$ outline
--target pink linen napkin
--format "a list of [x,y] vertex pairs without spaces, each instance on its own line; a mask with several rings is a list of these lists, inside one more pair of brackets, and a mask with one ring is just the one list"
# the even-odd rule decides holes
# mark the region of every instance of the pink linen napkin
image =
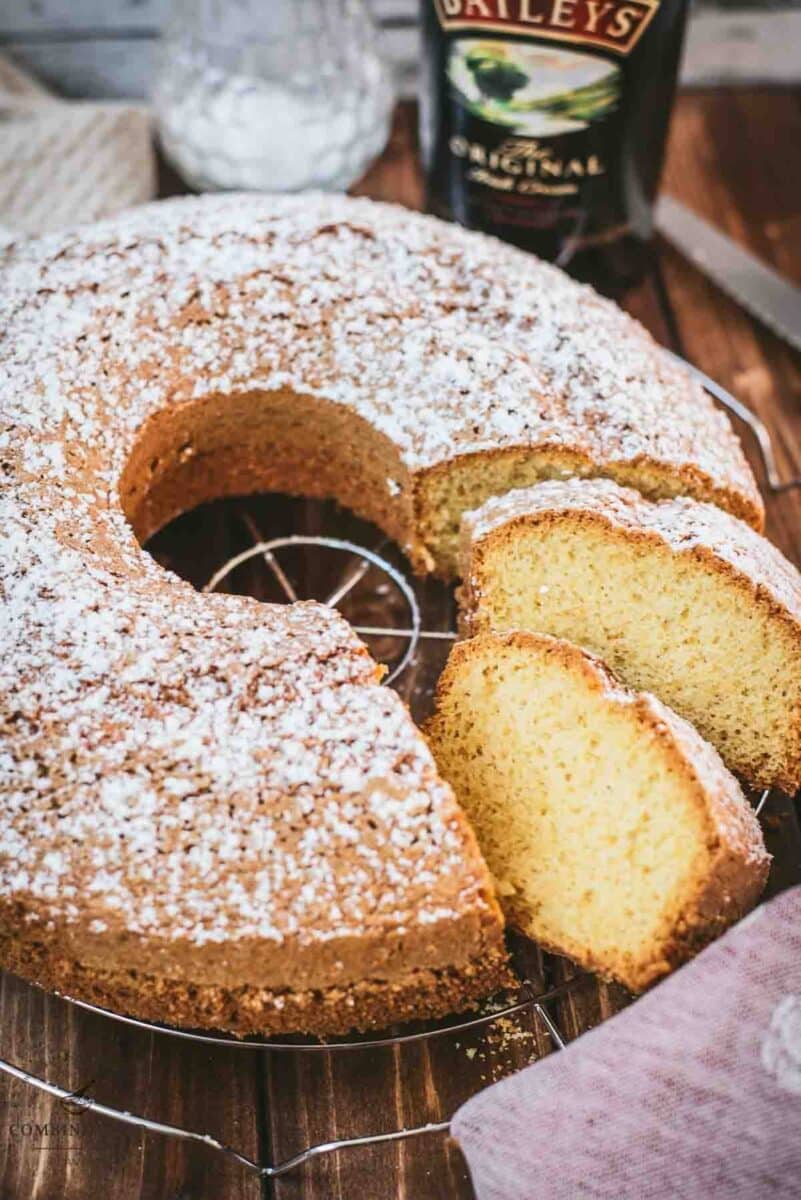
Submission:
[[624,1011],[567,1047],[480,1093],[458,1110],[451,1127],[468,1161],[479,1200],[573,1200],[584,1197],[624,1200],[796,1200],[801,1197],[801,889],[800,885],[762,906],[691,962]]

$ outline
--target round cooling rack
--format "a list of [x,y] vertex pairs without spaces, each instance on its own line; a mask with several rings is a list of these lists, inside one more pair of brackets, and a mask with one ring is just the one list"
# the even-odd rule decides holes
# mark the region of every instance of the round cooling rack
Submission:
[[[414,590],[404,574],[376,551],[339,538],[323,536],[292,535],[265,541],[260,540],[253,546],[227,560],[203,587],[202,592],[215,591],[237,568],[256,558],[261,558],[271,571],[289,603],[316,597],[300,597],[277,556],[278,551],[289,548],[311,551],[315,555],[325,552],[356,560],[336,589],[320,600],[328,607],[337,608],[365,582],[370,567],[375,568],[382,581],[378,587],[395,587],[405,603],[409,617],[405,625],[382,626],[353,623],[351,627],[368,641],[375,638],[388,638],[402,642],[403,648],[397,660],[389,666],[388,673],[383,682],[389,684],[395,681],[410,664],[421,639],[453,641],[457,636],[454,631],[422,630],[419,605]],[[389,610],[395,611],[390,603]]]
[[[491,1009],[472,1017],[453,1018],[438,1022],[420,1022],[414,1030],[387,1035],[326,1041],[312,1040],[283,1041],[265,1038],[236,1039],[232,1036],[180,1029],[141,1020],[62,995],[61,999],[80,1009],[138,1029],[202,1044],[251,1051],[333,1052],[367,1050],[422,1043],[442,1035],[462,1033],[529,1011],[540,1021],[555,1050],[564,1049],[567,1040],[546,1006],[561,999],[591,980],[588,974],[580,974],[549,990],[537,993],[528,981],[521,981],[520,990],[528,994],[512,1004],[506,998],[498,1001]],[[450,1120],[381,1133],[331,1141],[314,1145],[276,1164],[259,1163],[210,1135],[167,1124],[107,1105],[83,1094],[78,1094],[24,1070],[0,1058],[0,1071],[77,1108],[146,1131],[202,1145],[233,1159],[245,1168],[265,1179],[276,1178],[292,1171],[313,1159],[341,1151],[449,1132]]]
[[[388,540],[371,549],[338,537],[294,535],[265,540],[249,515],[243,516],[255,544],[223,563],[200,590],[208,593],[231,583],[237,570],[256,559],[264,562],[286,603],[313,598],[332,608],[346,608],[351,627],[369,644],[379,662],[387,660],[386,684],[397,683],[414,660],[421,643],[456,640],[456,631],[423,629],[420,606],[413,582],[381,554]],[[282,1052],[302,1054],[351,1052],[419,1044],[438,1038],[486,1027],[499,1020],[531,1011],[547,1034],[555,1051],[564,1048],[567,1038],[547,1008],[593,978],[580,973],[560,986],[538,993],[530,981],[521,979],[519,999],[511,1000],[509,994],[490,1003],[480,1014],[406,1026],[398,1032],[322,1040],[303,1038],[237,1038],[230,1034],[181,1029],[144,1021],[66,996],[62,997],[75,1008],[156,1035],[234,1051]],[[0,1071],[78,1108],[139,1129],[206,1146],[233,1159],[265,1180],[285,1175],[313,1159],[350,1149],[448,1132],[449,1120],[384,1133],[333,1141],[312,1146],[279,1163],[262,1165],[209,1135],[154,1121],[72,1092],[0,1058]],[[714,399],[750,428],[760,456],[766,489],[777,494],[801,486],[801,478],[781,479],[770,434],[758,416],[702,372],[667,350],[670,357],[684,365]],[[309,556],[318,567],[323,556],[330,559],[321,575],[338,579],[335,587],[323,596],[300,595],[287,558]],[[380,612],[388,615],[386,624],[359,620],[359,611],[376,612],[375,595],[381,595]],[[754,803],[759,816],[770,793],[766,790]]]
[[533,984],[525,979],[520,981],[520,991],[526,993],[525,997],[510,1003],[509,997],[497,997],[489,1002],[490,1007],[474,1016],[452,1017],[437,1021],[409,1023],[404,1032],[325,1039],[299,1037],[288,1040],[269,1037],[238,1038],[233,1035],[184,1029],[134,1018],[66,995],[60,997],[81,1009],[148,1032],[177,1038],[205,1045],[247,1051],[295,1052],[300,1053],[358,1051],[417,1044],[445,1035],[454,1035],[485,1026],[494,1022],[560,999],[590,977],[580,973],[566,982],[544,992],[536,993]]
[[751,409],[703,372],[672,351],[663,348],[664,352],[674,361],[686,368],[710,396],[748,427],[756,443],[764,473],[764,485],[770,492],[777,494],[801,487],[801,478],[795,477],[783,480],[778,468],[771,434],[763,422]]

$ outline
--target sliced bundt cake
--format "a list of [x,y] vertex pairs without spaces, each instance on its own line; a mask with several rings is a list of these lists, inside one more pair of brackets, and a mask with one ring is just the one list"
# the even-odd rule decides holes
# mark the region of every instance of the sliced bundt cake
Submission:
[[718,749],[728,766],[756,786],[778,785],[793,791],[801,780],[801,575],[772,544],[739,520],[710,505],[685,499],[652,502],[608,480],[546,482],[490,501],[465,519],[462,532],[463,624],[467,633],[524,628],[564,637],[600,655],[627,685],[652,691],[694,725]]
[[474,840],[401,702],[377,684],[376,669],[351,631],[323,605],[258,610],[243,598],[199,596],[155,564],[139,545],[178,514],[211,499],[268,490],[338,500],[397,540],[419,571],[454,572],[461,513],[508,488],[572,474],[609,476],[654,496],[689,494],[721,505],[762,528],[763,504],[728,419],[632,318],[555,269],[496,241],[399,208],[344,197],[231,195],[165,201],[77,230],[10,244],[0,258],[0,963],[48,987],[147,1018],[250,1032],[329,1032],[436,1015],[495,990],[507,972],[500,917]]
[[687,958],[755,903],[765,883],[769,863],[758,822],[736,782],[717,754],[692,728],[653,697],[624,690],[600,661],[569,642],[527,632],[480,635],[455,646],[441,678],[428,734],[437,763],[472,822],[510,923],[549,948],[640,991]]

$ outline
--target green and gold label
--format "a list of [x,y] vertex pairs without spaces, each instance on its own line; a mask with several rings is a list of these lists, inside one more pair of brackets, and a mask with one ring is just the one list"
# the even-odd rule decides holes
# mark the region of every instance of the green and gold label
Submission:
[[503,34],[534,35],[538,38],[592,45],[623,56],[628,55],[642,36],[659,7],[659,0],[434,0],[441,28],[446,31],[489,32]]

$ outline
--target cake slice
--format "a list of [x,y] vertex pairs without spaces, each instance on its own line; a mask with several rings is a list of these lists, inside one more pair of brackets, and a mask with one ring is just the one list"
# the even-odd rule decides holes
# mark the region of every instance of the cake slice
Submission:
[[627,686],[649,690],[691,722],[717,748],[730,768],[756,787],[776,785],[793,792],[801,781],[801,574],[771,544],[744,523],[712,505],[686,499],[647,501],[639,493],[604,480],[548,481],[489,501],[463,521],[461,552],[463,623],[465,631],[528,629],[566,638],[600,655]]
[[471,821],[509,922],[539,943],[638,992],[697,951],[755,903],[765,884],[769,862],[756,816],[716,752],[687,724],[652,696],[625,690],[599,660],[569,642],[527,632],[485,633],[454,646],[438,687],[435,711],[427,730],[435,760]]

